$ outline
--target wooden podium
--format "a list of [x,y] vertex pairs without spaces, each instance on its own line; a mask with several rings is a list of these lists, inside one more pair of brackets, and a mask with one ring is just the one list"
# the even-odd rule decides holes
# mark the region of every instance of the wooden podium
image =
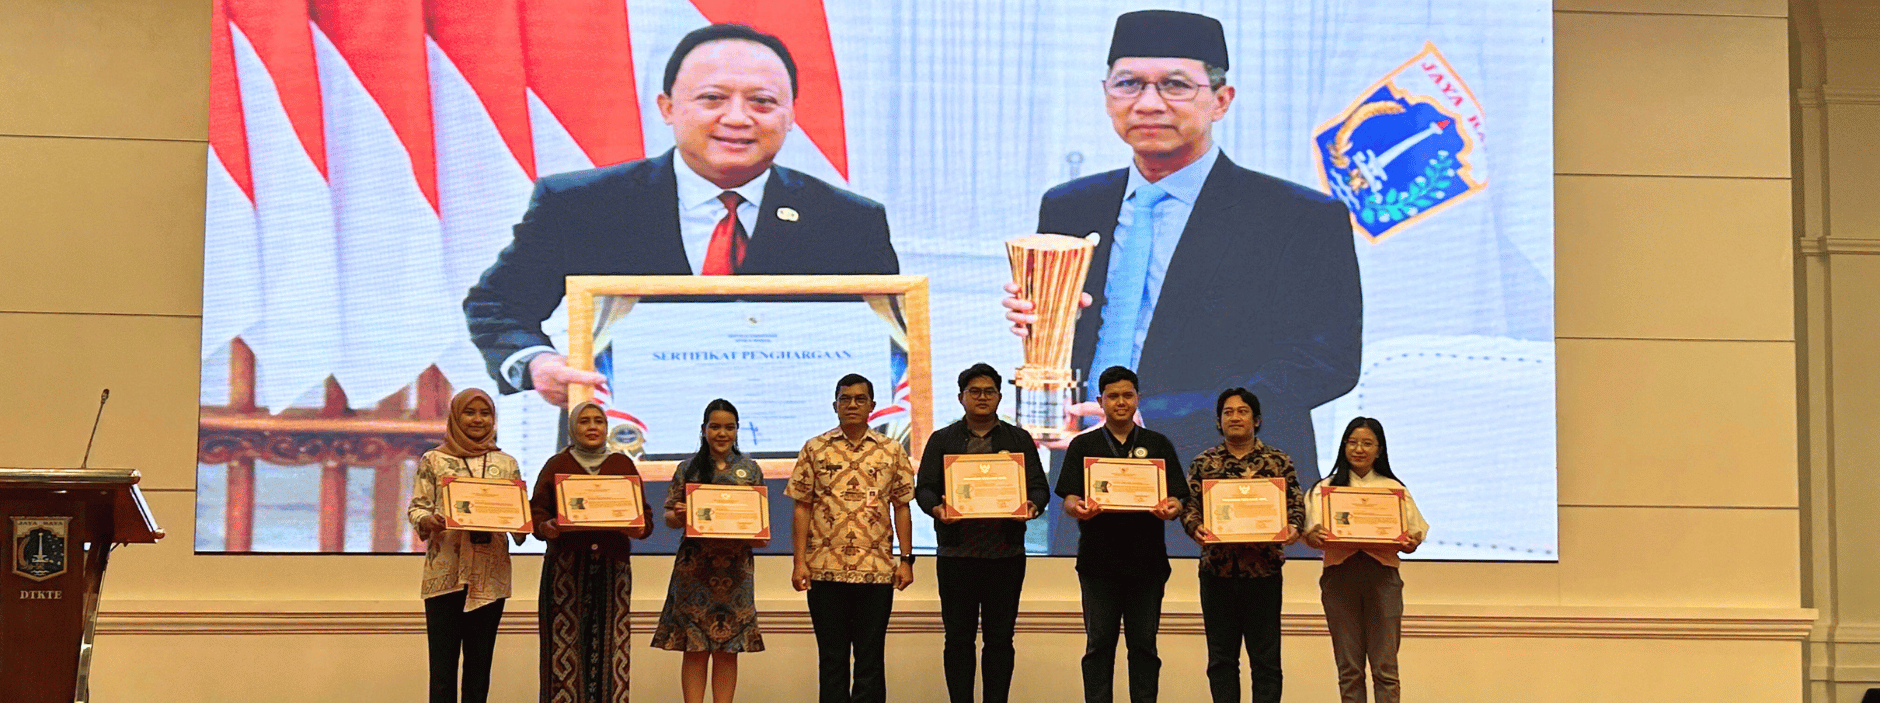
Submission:
[[69,703],[88,700],[88,671],[101,582],[110,551],[115,544],[156,542],[165,535],[153,520],[137,486],[141,474],[130,469],[0,469],[0,530],[5,530],[4,566],[0,566],[0,700],[9,703]]

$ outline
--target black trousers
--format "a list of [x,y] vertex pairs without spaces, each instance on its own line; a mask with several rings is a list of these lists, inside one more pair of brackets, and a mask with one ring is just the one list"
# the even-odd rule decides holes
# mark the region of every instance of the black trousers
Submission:
[[458,690],[458,662],[462,659],[462,703],[487,703],[495,639],[506,599],[500,599],[470,612],[464,612],[467,592],[461,590],[424,600],[429,660],[429,703],[456,703]]
[[[885,661],[885,637],[892,606],[893,588],[887,584],[856,584],[827,581],[813,581],[807,595],[808,605],[818,649],[819,665],[819,703],[882,703],[886,698]],[[850,659],[853,652],[853,687],[850,680]]]
[[1086,650],[1081,662],[1086,703],[1112,703],[1115,651],[1120,631],[1126,641],[1129,689],[1129,700],[1133,703],[1155,703],[1158,695],[1160,662],[1156,641],[1168,572],[1165,567],[1159,570],[1130,571],[1079,572],[1086,640]]
[[1278,574],[1256,578],[1225,577],[1204,573],[1199,574],[1199,590],[1207,650],[1207,672],[1213,703],[1240,703],[1240,650],[1244,643],[1250,663],[1251,699],[1252,703],[1277,703],[1281,700],[1282,686],[1280,614],[1282,595],[1282,576]]
[[974,703],[973,687],[976,671],[974,644],[976,635],[983,635],[983,703],[1004,703],[1008,701],[1015,656],[1013,641],[1027,559],[1021,556],[994,558],[936,557],[936,576],[945,633],[942,657],[950,703]]

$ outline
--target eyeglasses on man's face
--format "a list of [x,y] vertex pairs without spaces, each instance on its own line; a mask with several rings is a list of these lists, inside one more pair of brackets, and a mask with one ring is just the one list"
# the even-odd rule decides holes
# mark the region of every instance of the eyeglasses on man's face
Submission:
[[1186,101],[1194,99],[1199,93],[1203,85],[1179,76],[1174,76],[1151,82],[1132,75],[1121,75],[1104,80],[1104,92],[1111,98],[1127,100],[1139,97],[1148,86],[1153,86],[1162,99],[1170,101]]
[[995,387],[970,387],[961,392],[965,395],[974,398],[994,398],[999,397],[1001,393],[999,389]]

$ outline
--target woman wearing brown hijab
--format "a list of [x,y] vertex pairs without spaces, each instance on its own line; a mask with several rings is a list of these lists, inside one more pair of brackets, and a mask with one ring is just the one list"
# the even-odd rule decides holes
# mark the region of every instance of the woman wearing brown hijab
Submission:
[[[630,458],[607,448],[608,422],[602,407],[589,401],[575,405],[569,416],[570,446],[547,461],[535,482],[531,503],[536,537],[549,543],[543,562],[539,600],[540,656],[540,700],[544,703],[627,703],[630,695],[629,642],[632,583],[630,538],[646,538],[652,531],[650,517],[641,529],[563,531],[556,523],[559,505],[554,488],[557,474],[638,476],[637,468]],[[642,516],[651,512],[643,502]]]
[[[427,544],[421,594],[424,599],[429,656],[429,703],[456,703],[459,654],[464,672],[461,683],[462,703],[486,703],[495,638],[505,601],[511,590],[511,568],[507,542],[488,533],[446,529],[439,501],[443,476],[520,479],[517,460],[496,448],[495,408],[489,395],[480,390],[466,389],[451,399],[445,442],[420,457],[407,518]],[[523,535],[512,535],[519,544]]]

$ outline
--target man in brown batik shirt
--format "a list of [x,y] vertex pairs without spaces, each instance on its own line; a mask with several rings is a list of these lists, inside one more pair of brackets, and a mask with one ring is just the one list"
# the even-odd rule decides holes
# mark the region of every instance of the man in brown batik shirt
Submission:
[[[912,526],[908,504],[914,495],[914,471],[903,445],[867,426],[874,407],[872,382],[851,373],[838,381],[834,406],[840,426],[808,440],[800,452],[785,493],[795,501],[793,532],[794,560],[792,583],[797,590],[805,591],[819,653],[819,703],[878,703],[885,700],[885,639],[894,590],[906,588],[913,581]],[[850,684],[850,651],[854,653],[853,688]],[[894,544],[900,543],[899,561],[895,559]]]
[[[1200,597],[1208,655],[1207,671],[1213,703],[1240,703],[1239,651],[1243,643],[1249,655],[1252,703],[1279,702],[1281,695],[1280,618],[1284,546],[1298,539],[1305,527],[1305,502],[1290,456],[1260,441],[1256,435],[1261,421],[1259,399],[1245,388],[1229,388],[1217,397],[1217,428],[1225,441],[1199,454],[1191,464],[1188,481],[1189,491],[1179,518],[1188,534],[1202,544],[1199,566]],[[1286,482],[1288,532],[1284,542],[1256,543],[1212,543],[1203,522],[1202,480],[1264,478],[1283,478]]]

